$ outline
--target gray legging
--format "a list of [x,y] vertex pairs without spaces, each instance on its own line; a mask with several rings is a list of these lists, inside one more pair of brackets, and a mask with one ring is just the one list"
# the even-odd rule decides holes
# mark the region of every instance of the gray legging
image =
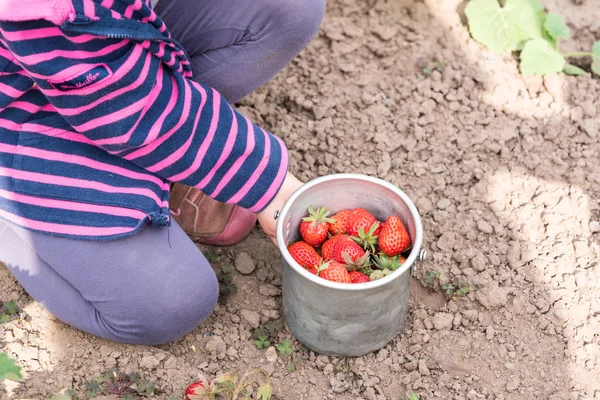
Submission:
[[[25,230],[0,220],[0,258],[31,296],[64,322],[89,333],[111,340],[139,344],[163,344],[183,336],[199,325],[212,312],[218,297],[218,284],[213,270],[195,245],[175,222],[169,229],[148,227],[131,237],[107,242],[82,241],[55,237]],[[191,58],[196,79],[217,89],[232,103],[237,101],[266,82],[289,63],[316,34],[323,16],[325,0],[160,0],[156,8],[174,37],[185,47]]]

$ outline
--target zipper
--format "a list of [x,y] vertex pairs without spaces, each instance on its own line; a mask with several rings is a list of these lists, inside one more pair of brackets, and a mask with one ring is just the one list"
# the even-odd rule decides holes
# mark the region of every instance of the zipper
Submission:
[[73,21],[65,21],[61,26],[65,31],[88,34],[105,37],[112,39],[127,39],[137,41],[143,41],[150,40],[163,42],[174,45],[176,49],[182,52],[187,62],[191,65],[191,59],[183,46],[177,41],[171,38],[166,37],[150,24],[134,20],[92,20],[85,16],[79,16]]

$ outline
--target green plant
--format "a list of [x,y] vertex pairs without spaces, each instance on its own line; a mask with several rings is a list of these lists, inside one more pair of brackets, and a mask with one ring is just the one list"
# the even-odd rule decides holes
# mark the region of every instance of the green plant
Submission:
[[252,337],[254,343],[258,349],[264,349],[268,348],[271,344],[277,337],[278,333],[283,329],[283,322],[279,319],[268,321],[264,326],[256,329],[254,329]]
[[444,70],[448,63],[446,62],[437,62],[423,68],[423,73],[427,75],[431,74],[432,72],[436,70],[440,72]]
[[426,281],[428,289],[432,290],[435,288],[435,284],[436,280],[440,278],[440,271],[427,270],[425,271],[424,272],[424,280]]
[[7,322],[14,319],[18,317],[19,310],[18,307],[14,301],[10,301],[4,302],[0,300],[0,324]]
[[21,368],[15,364],[14,360],[8,357],[7,353],[0,353],[0,381],[5,379],[14,380],[20,380],[22,377],[21,372]]
[[442,285],[441,286],[442,289],[447,296],[452,298],[455,297],[463,297],[469,293],[469,288],[467,284],[461,283],[458,278],[454,278],[452,281]]
[[288,372],[294,371],[297,364],[303,361],[302,359],[296,356],[292,357],[294,350],[293,343],[286,339],[276,346],[277,350],[284,359],[288,360],[287,368]]
[[238,379],[238,373],[227,373],[218,377],[210,383],[205,377],[201,375],[199,380],[203,382],[203,393],[187,395],[189,399],[200,400],[210,400],[215,399],[216,394],[220,394],[228,400],[249,399],[250,394],[248,388],[258,382],[253,376],[258,375],[263,377],[263,383],[259,385],[254,398],[258,400],[270,400],[273,388],[270,383],[270,377],[268,373],[261,369],[256,369],[247,372]]
[[410,392],[412,393],[408,394],[407,395],[408,400],[420,400],[419,396],[417,394]]
[[68,400],[91,399],[100,396],[116,396],[123,400],[133,400],[148,397],[155,394],[156,390],[153,384],[145,380],[141,380],[140,374],[136,372],[131,372],[128,374],[120,372],[118,368],[112,368],[105,373],[92,380],[85,382],[81,391],[81,397],[78,396],[79,391],[71,389],[60,395],[52,395],[48,397],[53,400]]
[[254,343],[258,349],[263,349],[269,347],[271,343],[268,335],[260,335],[262,336],[258,336],[254,341]]
[[562,72],[572,75],[578,75],[585,74],[584,70],[567,62],[566,58],[579,57],[592,57],[591,70],[596,74],[600,75],[600,41],[595,43],[591,51],[587,52],[560,53],[560,40],[570,38],[571,33],[562,16],[552,12],[547,13],[540,0],[499,0],[471,0],[466,6],[465,11],[470,31],[473,38],[497,54],[501,54],[513,51],[520,51],[520,64],[521,72],[525,75],[543,75],[556,72]]
[[281,343],[277,345],[277,349],[279,353],[283,356],[289,356],[293,353],[294,349],[292,344],[289,340],[285,339]]
[[219,291],[222,296],[226,296],[237,292],[237,287],[234,282],[230,274],[232,270],[230,266],[223,266],[221,269],[221,273],[218,273],[217,276],[219,283]]

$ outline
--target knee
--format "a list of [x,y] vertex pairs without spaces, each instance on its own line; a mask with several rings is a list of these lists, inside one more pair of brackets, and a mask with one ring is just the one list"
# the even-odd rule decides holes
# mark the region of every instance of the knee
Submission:
[[179,287],[170,289],[161,294],[161,300],[158,306],[150,311],[151,315],[145,317],[143,337],[147,343],[153,345],[169,343],[184,336],[200,325],[212,312],[218,300],[219,292],[219,286],[216,277],[213,272],[209,277],[205,273],[200,279],[190,276]]
[[123,304],[123,311],[119,319],[105,319],[104,322],[112,332],[112,336],[116,336],[118,341],[134,344],[149,345],[157,345],[169,343],[184,336],[200,325],[212,312],[217,302],[219,294],[218,280],[209,265],[208,270],[200,271],[190,268],[190,273],[177,279],[166,279],[161,286],[144,288],[144,293],[136,295],[135,299],[130,298],[128,304]]
[[281,44],[287,48],[293,48],[299,53],[316,35],[319,31],[325,10],[326,0],[268,0],[265,11],[269,17],[268,25],[274,27],[274,34],[281,40]]

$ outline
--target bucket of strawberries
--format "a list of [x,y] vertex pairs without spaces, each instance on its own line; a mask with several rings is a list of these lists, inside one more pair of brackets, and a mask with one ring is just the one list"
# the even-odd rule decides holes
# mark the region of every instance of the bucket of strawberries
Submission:
[[402,190],[386,181],[361,174],[337,174],[318,178],[304,185],[291,196],[279,214],[277,225],[277,241],[283,257],[283,298],[285,318],[290,329],[297,339],[317,353],[338,356],[358,356],[378,350],[398,335],[403,328],[408,306],[411,271],[417,261],[424,261],[426,254],[422,247],[422,227],[420,217],[414,204]]

